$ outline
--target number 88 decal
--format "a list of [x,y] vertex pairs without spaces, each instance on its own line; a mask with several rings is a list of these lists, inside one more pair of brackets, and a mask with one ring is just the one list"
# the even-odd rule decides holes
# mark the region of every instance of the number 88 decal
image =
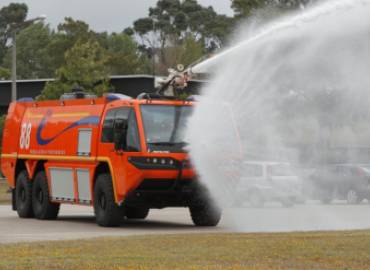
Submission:
[[29,149],[30,145],[30,137],[32,128],[32,124],[30,123],[23,123],[21,129],[20,144],[20,148],[23,149]]

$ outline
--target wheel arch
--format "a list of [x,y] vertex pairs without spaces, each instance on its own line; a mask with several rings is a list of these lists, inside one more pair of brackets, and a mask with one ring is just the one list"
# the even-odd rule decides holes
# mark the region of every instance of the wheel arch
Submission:
[[18,176],[22,171],[27,170],[26,168],[25,161],[26,160],[18,159],[16,163],[14,177],[14,185],[16,185],[16,183]]
[[92,188],[94,191],[96,181],[98,176],[99,175],[105,173],[109,173],[111,175],[112,173],[109,166],[108,162],[102,161],[103,162],[99,162],[99,163],[95,169],[92,181]]
[[117,195],[116,188],[116,183],[114,182],[114,178],[112,169],[108,161],[100,161],[96,168],[94,172],[92,183],[92,195],[94,192],[95,186],[97,178],[100,174],[104,174],[106,173],[110,175],[111,177],[112,184],[116,203],[119,203],[119,199]]
[[34,160],[30,159],[24,161],[25,167],[27,171],[29,179],[32,181],[37,173],[41,171],[45,171],[45,167],[44,165],[46,161],[44,160]]
[[112,172],[110,170],[108,162],[102,161],[96,166],[94,173],[93,180],[93,187],[95,186],[96,178],[97,178],[99,174],[106,173],[112,174]]

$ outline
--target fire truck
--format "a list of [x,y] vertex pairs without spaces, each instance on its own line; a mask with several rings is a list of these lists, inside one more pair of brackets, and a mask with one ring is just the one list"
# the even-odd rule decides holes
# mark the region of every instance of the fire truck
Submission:
[[101,226],[119,226],[124,219],[146,219],[150,209],[161,209],[167,207],[188,207],[193,223],[197,226],[216,226],[221,218],[221,210],[214,202],[206,187],[201,184],[190,161],[184,136],[187,122],[193,111],[194,101],[182,100],[161,94],[142,94],[136,99],[120,94],[109,94],[99,98],[80,92],[62,95],[61,100],[41,101],[26,99],[11,103],[5,122],[2,145],[1,168],[12,191],[12,207],[20,218],[36,218],[42,220],[57,219],[61,203],[93,206],[97,224]]

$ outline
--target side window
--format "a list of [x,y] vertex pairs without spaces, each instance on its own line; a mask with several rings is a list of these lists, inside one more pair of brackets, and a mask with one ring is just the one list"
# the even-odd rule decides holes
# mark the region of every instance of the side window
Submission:
[[105,119],[103,123],[102,135],[101,142],[106,143],[113,143],[114,141],[113,133],[114,123],[114,118],[116,110],[112,110],[107,112]]
[[138,130],[136,116],[135,112],[132,109],[129,116],[128,124],[127,139],[127,151],[135,152],[139,152],[140,150],[140,144]]
[[134,152],[140,151],[140,143],[138,131],[137,123],[134,110],[125,106],[124,108],[113,109],[107,113],[103,125],[102,136],[101,141],[105,143],[116,143],[116,148],[127,151]]
[[128,117],[130,112],[130,108],[121,108],[116,110],[114,122],[114,127],[113,138],[114,142],[117,142],[118,149],[120,149],[124,150],[126,147],[126,139],[128,127]]

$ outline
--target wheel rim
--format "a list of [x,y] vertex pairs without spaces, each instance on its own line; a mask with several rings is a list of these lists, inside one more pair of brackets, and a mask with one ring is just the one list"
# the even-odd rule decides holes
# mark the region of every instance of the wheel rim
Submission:
[[351,190],[347,193],[347,199],[348,203],[352,204],[357,202],[358,198],[358,196],[356,192],[357,191]]

